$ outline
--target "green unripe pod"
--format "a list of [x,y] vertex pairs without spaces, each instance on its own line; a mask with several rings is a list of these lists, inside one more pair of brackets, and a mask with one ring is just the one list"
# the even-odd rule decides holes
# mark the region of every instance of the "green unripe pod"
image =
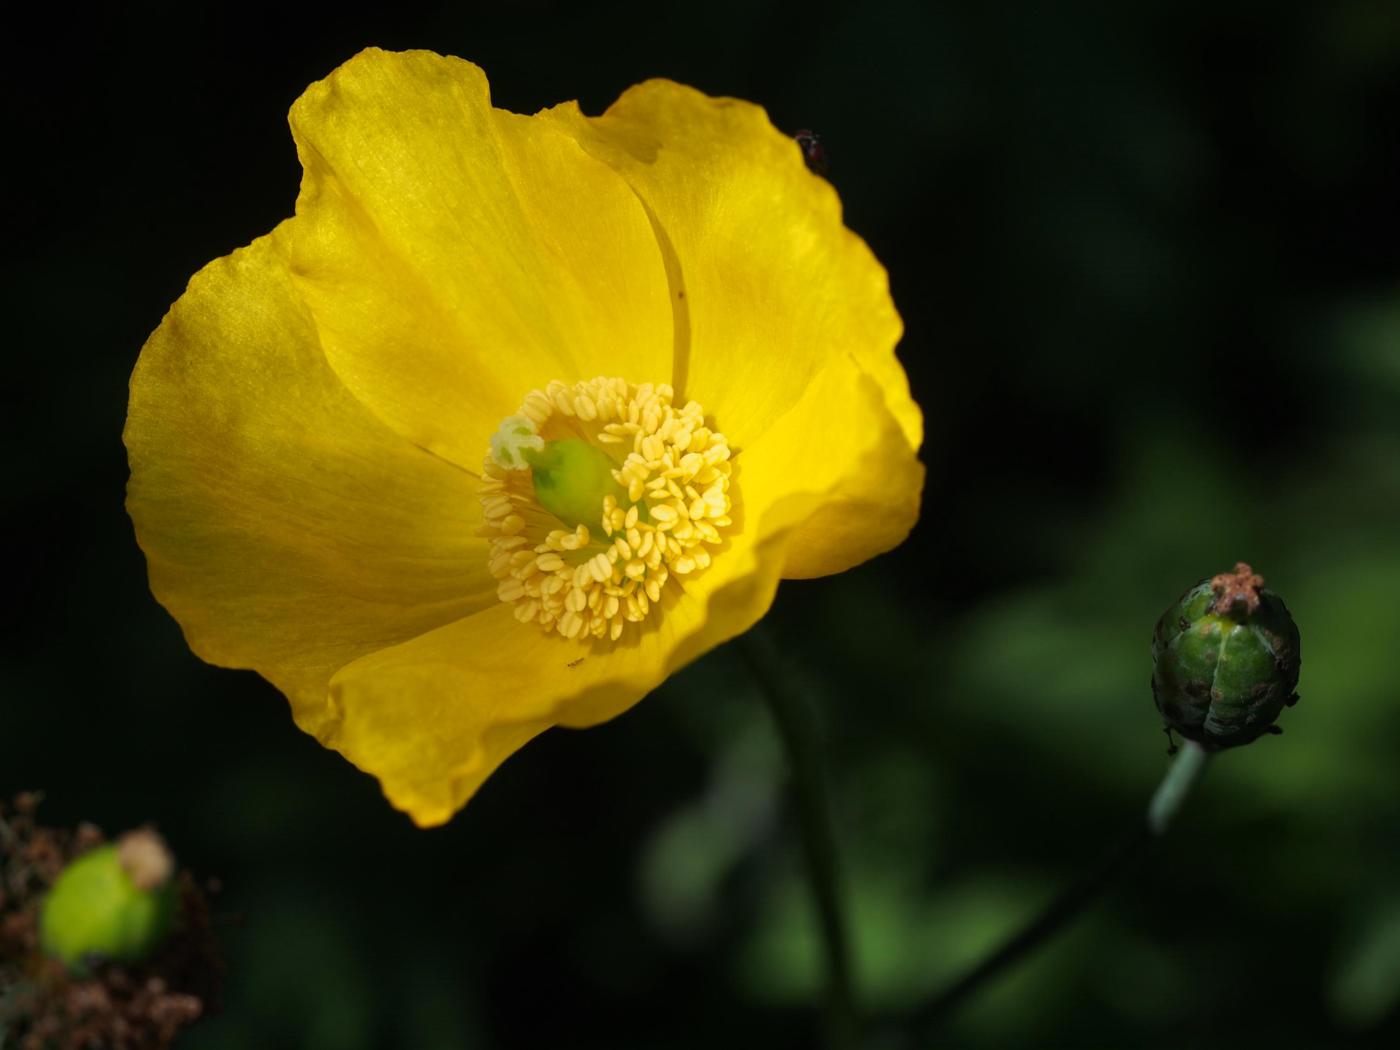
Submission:
[[1155,703],[1168,728],[1212,751],[1250,743],[1266,732],[1282,732],[1274,723],[1284,707],[1295,703],[1300,664],[1299,632],[1281,598],[1264,587],[1264,579],[1244,563],[1238,563],[1233,573],[1220,574],[1189,589],[1163,613],[1156,626],[1152,644],[1154,666],[1152,682]]
[[117,843],[99,847],[76,859],[63,870],[45,899],[40,912],[40,941],[45,952],[79,973],[92,957],[119,962],[134,962],[146,958],[172,930],[177,907],[177,888],[173,879],[174,861],[160,837],[154,831],[142,830],[124,835]]

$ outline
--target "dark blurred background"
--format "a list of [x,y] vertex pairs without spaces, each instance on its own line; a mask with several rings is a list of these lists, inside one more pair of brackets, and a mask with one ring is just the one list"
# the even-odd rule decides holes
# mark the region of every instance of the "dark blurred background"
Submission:
[[48,823],[159,824],[188,865],[225,883],[217,906],[229,965],[226,1011],[180,1043],[192,1049],[811,1046],[822,965],[778,745],[766,711],[733,647],[714,653],[605,728],[548,734],[509,762],[446,829],[421,833],[385,804],[374,782],[293,728],[281,696],[254,675],[203,666],[151,596],[123,505],[125,384],[142,342],[194,271],[290,215],[299,173],[284,114],[299,91],[365,45],[433,48],[483,65],[498,105],[525,113],[574,96],[596,113],[629,84],[657,74],[764,103],[778,126],[822,134],[849,221],[887,265],[908,333],[900,351],[928,421],[923,521],[904,547],[840,578],[783,586],[770,627],[811,686],[830,759],[862,995],[872,1010],[911,1007],[1027,917],[1139,814],[1167,761],[1148,686],[1148,637],[1156,616],[1186,585],[1248,558],[1285,598],[1303,629],[1302,703],[1283,717],[1286,733],[1220,759],[1166,843],[1064,936],[954,1018],[940,1046],[1395,1046],[1400,1027],[1400,272],[1400,6],[1392,1],[941,4],[874,0],[860,5],[399,4],[374,14],[293,4],[51,6],[5,48],[4,445],[5,624],[0,692],[0,794],[42,787]]

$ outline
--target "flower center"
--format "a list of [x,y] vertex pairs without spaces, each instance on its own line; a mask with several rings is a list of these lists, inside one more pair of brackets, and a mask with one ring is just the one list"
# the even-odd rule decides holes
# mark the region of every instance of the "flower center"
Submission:
[[525,396],[519,414],[507,418],[493,437],[480,492],[486,522],[481,534],[490,538],[490,566],[501,600],[514,604],[516,618],[570,638],[619,639],[629,623],[642,623],[660,606],[667,591],[678,591],[684,578],[707,569],[730,521],[731,452],[724,436],[706,427],[704,409],[694,400],[677,409],[672,387],[602,377],[569,385],[558,381]]

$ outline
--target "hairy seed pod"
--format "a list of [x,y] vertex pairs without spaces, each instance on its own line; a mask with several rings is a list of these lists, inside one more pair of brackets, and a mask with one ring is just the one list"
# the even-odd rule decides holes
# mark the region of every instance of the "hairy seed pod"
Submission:
[[1212,751],[1247,744],[1267,732],[1282,732],[1274,723],[1283,708],[1295,703],[1300,664],[1300,633],[1283,602],[1246,563],[1240,562],[1233,570],[1202,581],[1188,590],[1162,614],[1154,630],[1152,687],[1156,705],[1168,728]]

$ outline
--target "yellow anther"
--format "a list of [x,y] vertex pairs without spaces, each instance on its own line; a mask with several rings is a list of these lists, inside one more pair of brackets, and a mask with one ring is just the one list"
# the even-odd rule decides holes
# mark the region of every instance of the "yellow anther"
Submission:
[[[634,384],[611,377],[570,384],[555,382],[524,396],[519,413],[505,420],[491,442],[481,490],[484,524],[479,533],[490,540],[488,563],[502,601],[514,604],[514,617],[570,639],[617,641],[631,622],[641,624],[659,615],[667,593],[709,566],[731,520],[731,453],[724,435],[707,427],[702,407],[693,401],[677,409],[670,385]],[[601,494],[592,532],[580,519],[583,513],[564,514],[574,521],[560,521],[541,503],[530,468],[545,448],[576,447],[581,440],[613,460],[616,489]]]

